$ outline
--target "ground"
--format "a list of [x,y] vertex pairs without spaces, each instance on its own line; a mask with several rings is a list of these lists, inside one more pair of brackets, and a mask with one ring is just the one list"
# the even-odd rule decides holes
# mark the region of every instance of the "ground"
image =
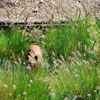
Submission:
[[99,0],[77,0],[79,1],[75,0],[44,0],[41,2],[42,0],[1,0],[0,3],[0,22],[21,23],[28,22],[28,24],[30,24],[36,22],[43,22],[56,21],[58,22],[62,20],[63,21],[68,21],[72,19],[70,18],[77,18],[75,17],[77,14],[77,17],[83,16],[85,12],[89,13],[91,12],[94,13],[94,10],[97,17],[98,16],[100,15],[97,13],[96,12],[99,12],[100,6],[99,7],[100,3]]

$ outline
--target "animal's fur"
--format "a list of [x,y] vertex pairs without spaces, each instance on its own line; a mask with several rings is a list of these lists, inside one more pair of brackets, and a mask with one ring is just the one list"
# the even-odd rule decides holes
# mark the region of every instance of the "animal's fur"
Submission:
[[38,45],[31,45],[28,50],[27,57],[28,64],[29,62],[32,66],[32,68],[43,68],[44,64],[43,60],[42,51]]

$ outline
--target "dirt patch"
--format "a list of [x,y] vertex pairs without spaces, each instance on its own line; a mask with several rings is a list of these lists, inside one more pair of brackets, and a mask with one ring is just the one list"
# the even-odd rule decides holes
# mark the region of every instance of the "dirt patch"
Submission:
[[0,22],[21,23],[28,22],[26,23],[31,24],[35,22],[43,22],[58,21],[56,22],[63,21],[68,21],[75,18],[79,17],[83,17],[86,14],[92,13],[99,17],[100,11],[100,1],[98,0],[7,0],[1,0],[0,3]]

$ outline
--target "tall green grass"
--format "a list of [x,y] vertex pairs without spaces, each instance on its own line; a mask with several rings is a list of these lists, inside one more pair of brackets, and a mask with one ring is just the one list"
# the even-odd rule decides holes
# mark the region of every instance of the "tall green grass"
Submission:
[[63,100],[66,98],[68,98],[68,100],[72,100],[75,96],[76,97],[78,98],[75,100],[98,100],[100,99],[100,95],[99,91],[100,87],[100,72],[99,65],[91,64],[91,61],[84,61],[80,59],[79,62],[78,59],[80,58],[77,58],[76,62],[78,61],[78,62],[73,64],[72,62],[68,64],[68,68],[65,66],[60,65],[52,71],[48,70],[26,70],[25,66],[19,65],[21,66],[14,66],[14,70],[13,70],[9,72],[4,68],[0,69],[0,100],[12,100],[16,99],[20,100],[24,99],[25,100]]
[[[66,59],[67,57],[67,56],[71,54],[71,52],[75,50],[76,49],[77,51],[78,45],[76,44],[81,43],[84,45],[86,45],[90,47],[90,49],[92,48],[94,41],[98,39],[99,38],[98,33],[98,28],[95,22],[95,20],[93,24],[92,25],[92,21],[88,18],[88,19],[81,20],[77,20],[70,23],[70,24],[55,26],[51,26],[49,30],[47,31],[46,36],[44,42],[45,40],[45,48],[50,56],[51,54],[52,56],[52,51],[54,51],[56,55],[56,57],[60,57],[58,56],[63,55]],[[94,34],[97,33],[97,35]],[[96,47],[95,45],[94,47]],[[84,52],[83,50],[82,52]]]
[[28,41],[29,37],[30,36],[25,36],[27,35],[23,34],[23,30],[20,30],[16,27],[11,27],[13,28],[8,29],[10,30],[6,29],[2,31],[0,31],[1,35],[0,33],[0,46],[1,44],[0,49],[0,56],[8,58],[12,58],[13,59],[17,57],[21,57],[22,55],[21,54],[22,50],[26,55],[27,50],[30,44],[31,46],[32,42],[30,41],[31,42]]
[[88,44],[86,45],[90,46],[92,45],[90,41],[89,33],[87,31],[88,26],[86,22],[84,23],[85,22],[81,20],[77,20],[79,21],[72,22],[70,26],[70,24],[63,25],[65,26],[60,25],[57,27],[51,27],[47,33],[45,40],[45,47],[47,51],[47,52],[51,54],[51,53],[53,50],[56,54],[56,56],[64,55],[62,56],[66,57],[76,48],[77,50],[77,45],[80,41],[81,42],[84,44]]
[[[38,70],[32,69],[34,70],[28,70],[26,69],[27,65],[23,65],[19,64],[17,66],[13,64],[12,65],[13,69],[10,71],[6,70],[8,69],[7,67],[6,60],[9,60],[9,57],[21,57],[21,51],[22,51],[26,52],[28,47],[32,42],[29,42],[29,41],[31,37],[29,37],[24,34],[23,35],[23,30],[19,30],[19,29],[14,27],[14,28],[3,31],[0,31],[0,56],[2,61],[2,65],[1,63],[2,68],[0,68],[0,100],[53,100],[85,100],[100,100],[100,67],[99,69],[100,64],[97,59],[98,59],[97,53],[98,49],[99,41],[98,43],[99,37],[99,32],[98,34],[99,29],[95,22],[91,21],[91,19],[87,19],[83,20],[77,20],[63,26],[64,25],[55,26],[51,26],[45,34],[45,40],[39,43],[45,42],[44,43],[40,45],[43,47],[44,59],[45,65],[43,70],[38,69]],[[93,44],[95,40],[97,41],[95,45],[93,45]],[[51,58],[53,64],[48,60]],[[4,62],[1,58],[4,57]]]
[[[83,64],[85,65],[79,66],[68,66],[71,67],[70,72],[71,70],[71,75],[67,75],[69,74],[67,72],[65,67],[65,70],[63,66],[63,68],[59,68],[59,73],[56,75],[54,76],[53,74],[52,86],[51,90],[54,94],[55,92],[56,97],[51,99],[54,100],[64,100],[66,98],[69,100],[73,100],[74,97],[78,97],[77,98],[76,100],[98,100],[100,99],[99,90],[100,83],[99,79],[99,75],[100,73],[98,73],[99,70],[100,72],[100,70],[99,68],[97,72],[97,70],[95,67],[91,72],[88,68],[84,68],[88,66],[87,65]],[[99,99],[96,98],[97,95],[99,95]]]
[[19,65],[18,68],[17,68],[14,70],[10,72],[6,71],[5,69],[3,70],[0,69],[0,77],[1,75],[0,80],[0,100],[16,100],[14,99],[21,100],[48,100],[49,96],[49,92],[47,88],[49,83],[48,75],[49,75],[46,71],[42,71],[38,70],[39,71],[28,72],[27,69],[26,71],[24,66],[20,66],[20,67],[19,69]]

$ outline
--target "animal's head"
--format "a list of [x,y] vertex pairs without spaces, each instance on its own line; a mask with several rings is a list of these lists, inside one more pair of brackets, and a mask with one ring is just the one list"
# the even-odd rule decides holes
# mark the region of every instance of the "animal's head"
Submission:
[[29,62],[32,66],[32,67],[36,68],[34,67],[39,68],[43,67],[43,62],[42,51],[38,45],[31,45],[28,50],[27,57],[28,64]]

